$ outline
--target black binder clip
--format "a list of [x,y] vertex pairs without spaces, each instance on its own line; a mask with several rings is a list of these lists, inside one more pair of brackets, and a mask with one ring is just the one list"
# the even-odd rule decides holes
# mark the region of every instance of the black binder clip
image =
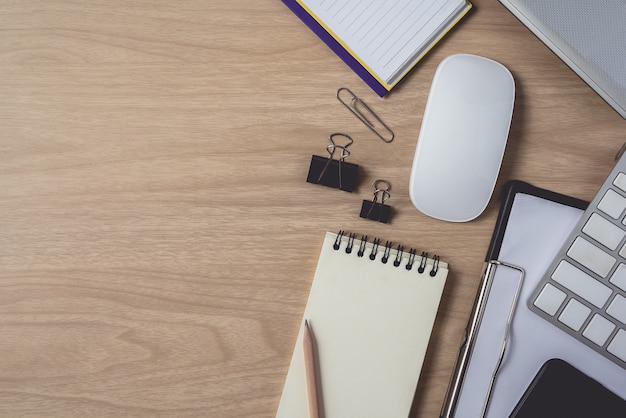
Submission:
[[[374,191],[373,200],[371,201],[363,200],[360,215],[360,217],[372,220],[376,220],[383,223],[388,223],[391,213],[391,208],[389,205],[385,205],[384,202],[390,198],[390,184],[385,180],[376,180],[373,184]],[[384,184],[384,188],[378,187],[379,183]]]
[[[357,177],[358,165],[346,162],[345,159],[350,153],[347,148],[354,142],[351,137],[342,133],[334,133],[329,136],[331,144],[326,147],[329,154],[328,158],[315,155],[312,156],[311,162],[307,178],[307,182],[326,186],[346,191],[351,192],[357,187]],[[336,136],[341,136],[347,139],[348,142],[344,145],[338,145],[333,141]],[[339,159],[332,159],[337,148],[341,149],[341,153]]]

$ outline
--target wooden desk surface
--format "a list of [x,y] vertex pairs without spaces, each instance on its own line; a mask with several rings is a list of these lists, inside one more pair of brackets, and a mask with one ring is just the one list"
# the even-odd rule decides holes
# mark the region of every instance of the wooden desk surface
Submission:
[[[165,416],[272,417],[276,410],[324,233],[341,229],[373,235],[440,254],[452,267],[414,404],[412,418],[438,415],[470,309],[499,205],[498,194],[506,180],[516,179],[589,200],[612,168],[613,156],[624,141],[625,121],[495,0],[474,0],[475,10],[386,99],[379,98],[279,1],[45,1],[5,1],[0,9],[0,400],[0,416]],[[438,62],[452,53],[474,53],[498,60],[511,70],[517,82],[517,99],[509,142],[493,200],[483,215],[468,224],[445,223],[426,217],[413,208],[408,197],[408,177],[430,83]],[[355,138],[350,161],[360,164],[363,176],[359,191],[350,194],[304,182],[312,154],[324,154],[329,133],[342,130]],[[388,145],[376,138],[335,100],[335,91],[345,85],[366,101],[396,131],[396,139]],[[392,182],[393,223],[386,225],[358,218],[361,200],[371,198],[370,183],[380,177]]]

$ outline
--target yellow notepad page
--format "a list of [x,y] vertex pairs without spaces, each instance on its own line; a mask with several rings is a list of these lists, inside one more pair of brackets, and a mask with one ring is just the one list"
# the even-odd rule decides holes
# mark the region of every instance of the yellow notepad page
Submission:
[[[406,418],[410,410],[438,307],[448,273],[448,263],[421,256],[421,250],[414,256],[412,269],[405,268],[412,257],[408,248],[399,257],[397,248],[386,247],[383,241],[377,248],[375,260],[369,259],[375,247],[371,239],[367,242],[341,235],[339,250],[334,249],[338,234],[326,234],[303,317],[309,321],[316,341],[319,367],[319,382],[325,418],[367,417]],[[308,418],[308,403],[302,341],[304,331],[300,328],[277,414],[281,418]],[[381,262],[386,252],[388,256],[388,263]],[[362,258],[358,253],[363,244],[364,249]],[[421,263],[424,268],[422,273],[417,272]],[[351,254],[346,253],[347,246],[352,248]]]

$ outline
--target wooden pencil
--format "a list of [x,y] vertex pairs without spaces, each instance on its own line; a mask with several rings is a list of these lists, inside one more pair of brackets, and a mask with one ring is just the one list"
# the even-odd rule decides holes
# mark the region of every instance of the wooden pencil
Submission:
[[310,418],[321,418],[318,390],[317,361],[317,357],[315,347],[315,343],[311,328],[308,321],[305,318],[303,341],[305,370],[306,374],[307,393],[309,402],[309,410]]

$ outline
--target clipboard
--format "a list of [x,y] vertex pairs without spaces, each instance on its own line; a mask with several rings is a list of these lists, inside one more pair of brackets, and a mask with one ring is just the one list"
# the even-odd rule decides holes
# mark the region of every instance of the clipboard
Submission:
[[484,268],[474,305],[440,416],[442,418],[508,417],[542,365],[551,358],[562,358],[595,379],[622,398],[626,399],[626,371],[620,368],[530,311],[525,304],[541,277],[588,205],[585,201],[536,187],[522,181],[513,181],[504,185],[500,210],[486,256]]

